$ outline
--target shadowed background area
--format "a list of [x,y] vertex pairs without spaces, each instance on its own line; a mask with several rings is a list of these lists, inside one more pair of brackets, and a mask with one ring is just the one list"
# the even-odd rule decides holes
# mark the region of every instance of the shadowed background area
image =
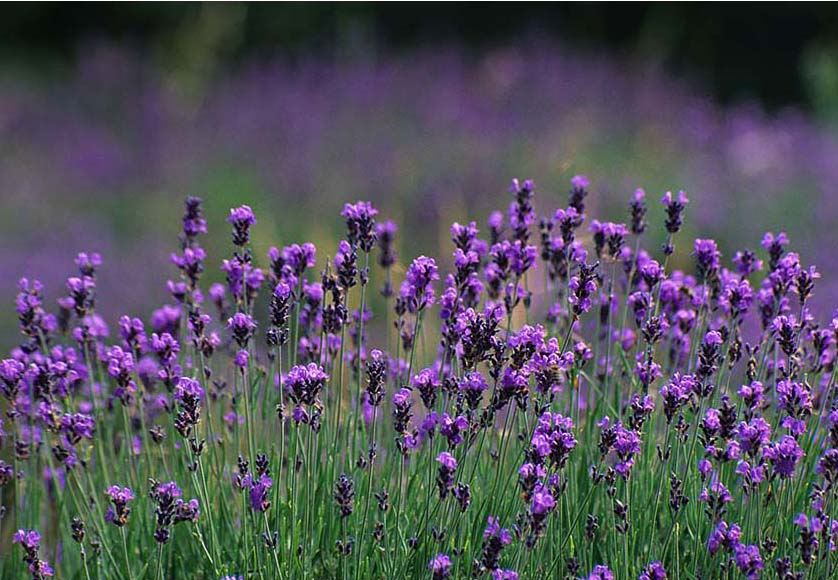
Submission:
[[[167,257],[176,245],[182,199],[189,194],[204,197],[210,231],[226,230],[224,219],[230,206],[249,202],[260,219],[253,236],[263,267],[268,247],[311,239],[318,244],[320,260],[332,252],[343,227],[339,212],[345,200],[369,199],[402,226],[397,243],[403,263],[420,253],[450,256],[448,228],[453,220],[484,219],[509,203],[506,186],[513,175],[536,180],[539,211],[551,213],[565,204],[571,175],[583,172],[592,179],[591,213],[622,222],[632,191],[643,186],[655,201],[667,190],[686,189],[692,200],[680,254],[683,261],[695,232],[718,238],[726,260],[741,246],[757,250],[763,231],[786,230],[805,263],[816,262],[824,273],[814,301],[829,308],[838,296],[835,280],[838,206],[838,39],[835,34],[838,12],[831,6],[561,5],[398,6],[358,4],[76,6],[43,4],[0,8],[0,288],[0,347],[15,344],[13,303],[19,276],[43,279],[50,301],[62,294],[77,251],[99,251],[103,256],[97,305],[110,323],[125,311],[144,316],[168,299],[164,282],[176,274]],[[221,236],[210,236],[207,280],[223,278],[216,266],[231,250]],[[654,207],[650,219],[661,220],[661,210]]]

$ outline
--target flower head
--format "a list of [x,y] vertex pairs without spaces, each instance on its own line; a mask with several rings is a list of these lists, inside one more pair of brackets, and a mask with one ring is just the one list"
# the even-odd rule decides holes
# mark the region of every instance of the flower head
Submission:
[[236,208],[231,208],[229,216],[227,220],[233,227],[233,243],[238,246],[245,246],[249,241],[249,230],[251,226],[255,225],[256,221],[255,215],[252,210],[248,205],[243,205]]

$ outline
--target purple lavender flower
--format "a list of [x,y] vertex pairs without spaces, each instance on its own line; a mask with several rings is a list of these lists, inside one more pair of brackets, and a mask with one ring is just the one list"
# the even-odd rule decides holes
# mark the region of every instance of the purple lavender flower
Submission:
[[549,461],[551,465],[560,469],[564,467],[570,454],[577,444],[577,440],[573,434],[573,423],[571,419],[560,414],[554,414],[547,412],[539,417],[531,439],[532,450],[531,459],[538,463]]
[[378,244],[380,251],[378,262],[381,267],[389,270],[390,267],[396,263],[398,257],[394,245],[395,235],[399,228],[391,220],[376,224],[376,233]]
[[182,231],[184,236],[187,240],[191,240],[195,238],[200,234],[207,234],[206,221],[203,216],[201,205],[202,205],[202,199],[194,196],[188,196],[185,201],[185,212],[182,221],[183,226]]
[[603,457],[612,450],[616,455],[617,461],[613,469],[624,479],[628,479],[635,461],[636,455],[640,453],[641,439],[635,431],[625,428],[621,421],[613,424],[610,418],[606,416],[596,424],[601,428],[599,449]]
[[665,223],[665,227],[670,234],[675,234],[680,230],[682,223],[682,215],[685,208],[689,201],[686,195],[683,191],[679,191],[676,197],[671,191],[667,191],[661,199],[661,203],[665,206],[667,217]]
[[777,442],[772,443],[764,447],[763,454],[772,466],[774,474],[782,478],[789,478],[793,476],[797,464],[805,454],[793,436],[785,435]]
[[665,569],[660,561],[655,561],[645,567],[638,577],[638,580],[667,580],[667,574]]
[[306,269],[311,268],[316,264],[316,248],[314,244],[308,242],[301,245],[296,243],[283,247],[281,251],[275,247],[269,248],[268,257],[271,263],[271,274],[276,282],[282,281],[292,287],[296,285]]
[[819,512],[809,518],[803,513],[799,514],[793,523],[800,529],[800,538],[796,545],[801,554],[801,559],[806,566],[810,566],[818,554],[822,539],[824,541],[829,551],[834,553],[838,548],[838,520],[831,518],[822,511],[822,505],[817,506],[813,505]]
[[338,506],[340,512],[341,518],[345,518],[352,514],[354,507],[354,501],[355,493],[353,480],[345,474],[341,474],[335,485],[334,496],[335,501]]
[[754,301],[754,293],[750,283],[746,280],[741,280],[729,279],[725,282],[719,302],[721,306],[729,312],[734,320],[740,322],[742,317],[749,311]]
[[95,252],[91,253],[79,252],[74,260],[74,262],[82,276],[94,276],[96,269],[100,267],[103,263],[103,261],[100,254]]
[[345,240],[340,240],[334,259],[334,264],[336,271],[339,286],[346,291],[356,285],[358,272],[357,263],[357,253],[355,247]]
[[181,270],[194,288],[203,270],[203,263],[206,258],[206,253],[201,247],[196,245],[195,247],[188,247],[183,250],[182,254],[172,253],[170,256],[171,263]]
[[131,353],[123,351],[120,346],[114,346],[107,351],[108,369],[108,374],[117,382],[117,388],[114,392],[114,396],[124,401],[131,395],[136,392],[136,385],[132,377],[135,370],[134,359]]
[[744,421],[739,424],[735,432],[741,448],[744,453],[753,456],[757,455],[770,440],[771,432],[771,426],[761,417],[756,417],[749,422]]
[[432,410],[436,403],[437,395],[441,385],[437,377],[439,375],[432,368],[424,368],[412,378],[411,387],[419,391],[420,397],[423,403],[428,410]]
[[374,407],[378,407],[384,399],[385,393],[385,384],[387,368],[387,363],[383,353],[377,349],[373,349],[366,363],[367,386],[366,391],[368,404]]
[[488,389],[488,385],[484,377],[480,372],[473,371],[465,374],[458,383],[458,389],[464,396],[468,407],[473,410],[478,407],[483,397],[483,393]]
[[493,245],[499,242],[503,238],[504,222],[504,216],[502,212],[498,211],[494,211],[490,215],[487,221],[487,225],[490,233],[490,244]]
[[716,525],[707,542],[708,551],[711,556],[715,555],[720,548],[726,551],[733,551],[740,545],[741,529],[736,523],[729,527],[726,521],[721,521]]
[[255,225],[256,219],[252,209],[247,205],[243,205],[236,208],[231,208],[229,216],[227,220],[233,227],[233,243],[237,246],[246,246],[249,242],[249,230],[251,226]]
[[452,563],[449,557],[445,553],[440,553],[430,560],[428,567],[432,574],[432,580],[447,580],[450,576]]
[[408,269],[406,276],[400,290],[400,297],[409,312],[420,312],[427,306],[434,305],[434,293],[433,282],[439,279],[438,269],[435,260],[421,255],[413,261]]
[[613,573],[607,566],[601,565],[596,565],[588,576],[586,580],[615,580],[615,577]]
[[14,471],[13,467],[2,460],[0,460],[0,488],[4,487],[10,482],[14,476]]
[[816,468],[816,473],[822,475],[827,482],[831,485],[838,483],[838,449],[835,448],[826,450],[821,458],[819,458]]
[[251,509],[256,512],[265,512],[270,508],[271,504],[269,499],[270,490],[273,485],[273,481],[268,475],[264,473],[260,475],[250,473],[244,478],[243,485],[248,489],[249,504]]
[[713,480],[710,486],[703,488],[699,496],[699,501],[706,504],[705,509],[705,513],[712,522],[719,522],[725,514],[727,509],[726,505],[732,502],[733,498],[728,489],[714,476],[710,476]]
[[174,421],[175,428],[184,438],[188,438],[200,420],[200,403],[206,396],[205,391],[198,381],[187,377],[181,377],[176,386],[174,392],[174,399],[178,403],[179,409]]
[[75,445],[83,439],[93,440],[95,428],[95,422],[92,416],[82,413],[75,413],[71,414],[67,413],[61,416],[61,425],[60,430],[66,436],[68,441],[71,445]]
[[44,286],[37,280],[30,281],[26,278],[21,278],[18,283],[19,292],[16,298],[16,310],[19,320],[21,332],[32,339],[38,339],[41,334],[48,335],[57,327],[55,317],[44,311],[41,294]]
[[[295,406],[292,416],[296,423],[307,423],[316,431],[318,427],[318,422],[321,406],[319,395],[329,376],[317,363],[310,363],[306,365],[298,365],[291,368],[282,382],[290,399]],[[311,414],[304,407],[309,407]]]
[[131,512],[129,503],[135,499],[133,491],[127,487],[122,488],[115,485],[108,488],[105,494],[109,497],[111,504],[108,508],[105,515],[105,521],[109,522],[118,527],[122,527],[126,525]]
[[66,282],[66,287],[69,293],[68,296],[59,299],[59,305],[66,310],[73,310],[79,318],[83,318],[93,309],[96,285],[95,279],[90,276],[69,277]]
[[740,276],[745,277],[749,276],[753,273],[762,270],[763,264],[762,260],[758,259],[753,251],[747,250],[742,250],[735,253],[732,260],[736,267],[737,272]]
[[441,452],[438,456],[436,460],[440,465],[449,471],[452,472],[456,471],[457,467],[457,461],[450,453],[446,452]]
[[762,247],[769,253],[770,260],[769,263],[769,270],[772,272],[777,269],[784,252],[784,247],[790,242],[785,232],[781,232],[775,236],[773,233],[768,232],[764,236],[761,242]]
[[440,420],[440,434],[446,438],[448,442],[449,448],[454,448],[464,441],[464,434],[467,434],[469,429],[469,420],[463,415],[452,416],[444,412]]
[[393,394],[392,400],[393,406],[394,429],[397,434],[406,434],[409,423],[413,415],[411,408],[413,403],[411,390],[406,388],[402,388]]
[[458,466],[457,462],[453,455],[447,452],[442,452],[437,456],[436,460],[439,464],[437,479],[437,483],[440,499],[444,500],[447,496],[449,492],[454,486],[454,480],[453,476]]
[[696,260],[696,268],[698,275],[701,280],[707,281],[709,277],[717,272],[721,264],[720,260],[721,256],[715,241],[710,239],[696,239],[694,243],[694,250],[693,255]]
[[479,253],[477,251],[479,244],[478,236],[479,232],[476,222],[472,221],[467,225],[463,225],[454,221],[450,229],[452,240],[456,248],[465,254],[469,252]]
[[633,234],[640,235],[644,232],[647,226],[646,217],[648,210],[645,200],[646,194],[645,190],[641,188],[637,188],[634,192],[630,205],[630,229]]
[[154,332],[159,334],[168,333],[174,336],[178,335],[182,311],[179,307],[165,304],[161,308],[154,310],[150,319],[150,324]]
[[150,497],[155,505],[156,525],[154,535],[155,540],[161,544],[167,543],[171,537],[171,526],[184,522],[196,523],[200,516],[200,508],[197,498],[185,502],[182,498],[183,492],[174,481],[165,483],[153,482]]
[[535,215],[532,204],[532,200],[535,192],[535,186],[532,180],[525,180],[521,182],[516,178],[512,180],[509,190],[515,199],[509,208],[509,222],[514,234],[515,241],[525,245],[529,237],[529,228],[535,220]]
[[359,201],[354,204],[345,204],[341,215],[345,218],[347,226],[347,237],[351,245],[360,247],[364,252],[369,253],[375,245],[377,232],[375,226],[375,217],[378,213],[378,210],[374,208],[370,202]]
[[579,275],[571,277],[569,285],[571,293],[568,299],[573,307],[574,316],[577,316],[590,310],[593,304],[592,296],[597,291],[596,277],[595,273],[598,266],[596,263],[590,266],[584,264],[580,265]]
[[33,580],[41,580],[46,577],[53,577],[55,573],[47,561],[40,559],[39,555],[41,536],[36,530],[30,530],[20,529],[13,535],[13,543],[20,544],[25,553],[24,559]]
[[660,389],[660,393],[664,402],[664,413],[669,424],[681,407],[689,401],[691,395],[695,388],[695,378],[691,375],[682,375],[676,372],[673,376],[670,383]]
[[489,570],[493,571],[499,568],[500,555],[504,547],[510,544],[513,540],[513,536],[509,529],[502,529],[497,518],[489,515],[487,525],[483,534],[482,552],[480,564],[484,570]]
[[537,483],[533,491],[530,506],[530,511],[533,516],[540,518],[542,518],[551,512],[556,507],[556,501],[548,487]]
[[794,291],[798,294],[798,299],[801,309],[806,302],[813,294],[815,280],[819,279],[821,276],[813,265],[808,268],[799,268],[796,275],[793,286]]
[[590,186],[590,181],[588,177],[584,175],[576,175],[571,178],[571,192],[570,190],[568,205],[576,210],[580,215],[583,214],[585,209],[584,200],[588,193],[588,189]]
[[597,257],[602,258],[604,250],[607,250],[607,256],[612,259],[617,259],[622,249],[625,238],[628,234],[628,229],[625,224],[609,222],[600,222],[597,220],[593,220],[589,228],[593,235]]
[[764,567],[758,546],[752,545],[739,544],[735,549],[734,554],[734,560],[741,573],[749,580],[754,580],[758,578],[760,572]]
[[291,368],[285,377],[284,384],[287,391],[294,402],[301,404],[312,405],[316,401],[320,391],[329,377],[323,369],[318,365],[314,363],[310,363],[307,365],[299,365]]
[[221,270],[225,272],[229,291],[238,304],[246,298],[250,304],[254,301],[259,289],[264,281],[264,274],[261,269],[255,267],[249,262],[249,258],[245,259],[235,254],[231,259],[222,261]]
[[250,315],[239,312],[227,320],[227,325],[230,330],[235,341],[241,348],[245,348],[248,342],[253,335],[257,326],[257,324]]
[[10,402],[15,400],[20,387],[20,384],[24,376],[25,368],[24,364],[15,359],[5,359],[0,362],[0,390],[3,394]]
[[806,430],[805,418],[811,414],[812,408],[812,404],[811,395],[809,391],[803,384],[789,380],[781,380],[777,382],[776,389],[779,410],[785,411],[786,415],[782,420],[782,426],[787,429],[792,435],[796,437],[802,434]]
[[706,396],[710,394],[710,387],[706,387],[706,382],[718,369],[717,365],[719,360],[720,351],[723,341],[721,334],[718,331],[712,330],[707,332],[702,340],[698,356],[698,366],[696,370],[696,376],[699,381],[698,387],[701,387],[699,394],[701,396]]
[[197,380],[186,377],[181,377],[174,391],[174,397],[177,402],[184,403],[195,401],[202,401],[205,397],[205,391]]
[[752,495],[757,488],[766,478],[767,468],[763,462],[753,463],[744,460],[739,462],[736,469],[736,473],[742,477],[742,485],[744,490],[747,495]]

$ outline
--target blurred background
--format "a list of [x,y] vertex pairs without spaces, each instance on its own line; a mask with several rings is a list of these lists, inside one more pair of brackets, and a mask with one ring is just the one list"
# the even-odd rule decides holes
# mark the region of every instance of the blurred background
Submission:
[[[16,342],[13,302],[19,276],[41,278],[51,302],[62,294],[77,251],[99,251],[104,257],[97,305],[111,323],[124,312],[145,316],[168,299],[164,282],[176,274],[167,257],[176,245],[184,196],[203,196],[210,229],[207,280],[223,278],[216,266],[231,250],[225,215],[233,204],[250,203],[260,219],[253,238],[261,260],[270,246],[310,240],[318,243],[320,260],[332,251],[343,227],[339,212],[345,200],[370,199],[401,226],[398,245],[403,263],[420,253],[450,256],[449,224],[457,219],[484,222],[490,211],[508,205],[506,186],[513,176],[534,178],[538,188],[538,210],[551,213],[565,204],[570,176],[581,172],[592,178],[591,216],[623,222],[633,189],[644,186],[654,203],[667,189],[686,189],[692,201],[678,257],[686,266],[693,236],[717,237],[727,260],[741,247],[758,248],[763,231],[788,231],[794,249],[825,272],[815,297],[825,316],[838,301],[838,9],[834,5],[562,4],[146,4],[80,5],[58,3],[4,5],[0,10],[0,300],[0,349]],[[655,206],[649,217],[659,223],[661,212]]]

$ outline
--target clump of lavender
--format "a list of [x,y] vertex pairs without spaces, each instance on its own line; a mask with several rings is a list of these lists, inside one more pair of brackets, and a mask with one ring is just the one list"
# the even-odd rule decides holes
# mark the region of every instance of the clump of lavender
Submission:
[[[227,283],[204,287],[205,253],[197,240],[209,230],[199,199],[187,199],[177,252],[170,259],[180,277],[166,284],[173,301],[144,320],[124,315],[112,332],[96,311],[100,256],[81,253],[55,316],[38,281],[23,279],[16,304],[22,341],[0,364],[0,388],[5,412],[0,421],[0,494],[18,499],[0,517],[13,519],[23,551],[2,559],[9,577],[43,577],[53,573],[39,554],[54,549],[61,576],[141,577],[154,565],[154,577],[219,577],[241,569],[275,578],[413,576],[429,573],[432,578],[490,577],[499,580],[533,577],[614,578],[613,568],[627,578],[662,580],[668,576],[813,577],[830,573],[838,534],[835,504],[838,476],[838,319],[820,320],[811,303],[820,272],[802,263],[784,235],[766,236],[762,251],[739,250],[727,263],[720,243],[702,237],[677,256],[674,243],[683,230],[686,195],[664,194],[664,251],[643,249],[643,237],[654,228],[641,190],[631,198],[625,223],[587,219],[591,182],[575,177],[567,206],[541,215],[533,181],[515,180],[506,212],[492,213],[484,239],[475,219],[450,227],[453,254],[449,263],[424,256],[400,263],[394,247],[395,226],[366,201],[345,205],[346,235],[329,261],[309,241],[270,249],[264,273],[250,246],[256,218],[246,205],[231,211],[234,252],[221,266]],[[43,542],[27,530],[46,513],[58,514],[58,528]],[[368,283],[383,284],[386,300],[366,300]],[[134,497],[147,480],[150,493]]]

